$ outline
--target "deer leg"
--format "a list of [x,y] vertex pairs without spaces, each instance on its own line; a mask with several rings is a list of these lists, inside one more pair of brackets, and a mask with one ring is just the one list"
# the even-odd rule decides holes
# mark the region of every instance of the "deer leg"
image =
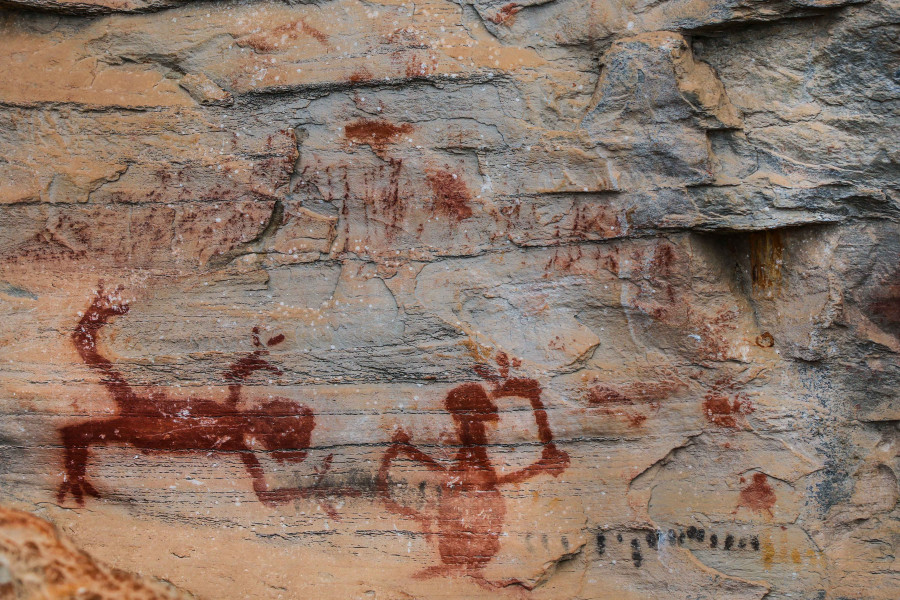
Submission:
[[333,454],[329,454],[329,455],[325,457],[321,466],[319,467],[315,467],[314,470],[317,475],[316,482],[313,487],[318,487],[321,483],[325,475],[330,471],[333,458]]
[[89,447],[94,438],[91,428],[91,423],[77,425],[62,428],[62,435],[65,448],[65,472],[63,482],[60,486],[57,496],[58,502],[62,503],[66,496],[69,492],[80,506],[84,506],[84,495],[86,494],[95,498],[99,498],[101,494],[86,480],[86,468],[89,455]]
[[282,489],[270,490],[266,478],[265,472],[261,464],[252,451],[246,449],[241,452],[241,457],[247,470],[251,477],[255,494],[262,504],[271,507],[288,502],[297,497],[296,490]]
[[265,503],[264,497],[268,491],[268,485],[266,481],[265,474],[261,464],[251,450],[245,449],[240,452],[242,460],[252,480],[254,491],[258,498]]

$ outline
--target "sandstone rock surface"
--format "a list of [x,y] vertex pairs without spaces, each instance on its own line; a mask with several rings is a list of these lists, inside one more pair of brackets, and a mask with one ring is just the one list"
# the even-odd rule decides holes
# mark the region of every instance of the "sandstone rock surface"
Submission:
[[[898,3],[893,0],[446,1],[108,1],[2,0],[0,10],[0,503],[50,520],[98,562],[165,580],[201,598],[895,599],[900,588],[900,260]],[[126,585],[32,517],[5,511],[0,528],[0,588],[27,597],[54,597],[47,564],[91,565],[91,585]]]
[[4,508],[0,510],[0,590],[3,598],[55,600],[61,598],[103,600],[185,600],[192,597],[164,583],[142,578],[98,563],[63,536],[50,524],[26,512]]

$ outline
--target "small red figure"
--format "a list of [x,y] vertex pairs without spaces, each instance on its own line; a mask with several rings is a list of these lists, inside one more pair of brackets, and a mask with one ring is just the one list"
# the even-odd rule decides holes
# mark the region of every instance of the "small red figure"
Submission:
[[[231,365],[223,377],[230,382],[228,400],[224,403],[202,398],[170,399],[160,390],[149,390],[142,395],[133,388],[111,362],[97,350],[98,332],[113,317],[128,314],[129,304],[120,297],[121,287],[106,293],[101,286],[71,337],[82,361],[102,374],[102,382],[118,407],[118,417],[88,421],[59,428],[65,450],[65,476],[56,496],[61,504],[70,493],[79,505],[84,505],[84,496],[101,497],[87,480],[86,473],[90,445],[126,445],[147,451],[238,452],[252,480],[255,494],[262,503],[271,506],[305,496],[318,487],[331,464],[332,455],[327,456],[322,467],[316,469],[317,479],[312,489],[279,488],[270,490],[261,464],[253,451],[260,449],[268,451],[279,461],[289,460],[298,463],[305,460],[315,422],[314,415],[309,408],[284,398],[276,398],[258,406],[240,407],[242,385],[255,371],[267,371],[277,375],[282,372],[262,357],[269,355],[267,347],[281,343],[285,336],[279,335],[268,340],[265,346],[260,342],[258,328],[253,329],[254,350]],[[333,508],[325,506],[332,515]]]
[[[405,432],[399,431],[383,457],[377,480],[378,495],[390,511],[419,522],[428,536],[438,535],[438,550],[442,564],[425,569],[416,576],[423,578],[444,575],[463,575],[471,577],[484,587],[493,588],[515,585],[526,587],[519,579],[493,583],[484,578],[483,570],[498,552],[505,515],[505,504],[499,486],[518,483],[544,473],[558,477],[569,465],[568,454],[556,448],[541,398],[541,386],[534,379],[512,378],[498,383],[490,394],[479,383],[465,383],[447,393],[444,404],[453,417],[460,446],[452,464],[446,467],[411,444]],[[488,437],[486,427],[499,421],[498,409],[492,400],[504,397],[520,397],[530,400],[543,446],[542,457],[526,468],[507,474],[498,474],[491,462],[487,452]],[[441,488],[440,502],[435,514],[429,515],[397,503],[391,496],[388,479],[392,463],[401,454],[421,464],[438,475]]]

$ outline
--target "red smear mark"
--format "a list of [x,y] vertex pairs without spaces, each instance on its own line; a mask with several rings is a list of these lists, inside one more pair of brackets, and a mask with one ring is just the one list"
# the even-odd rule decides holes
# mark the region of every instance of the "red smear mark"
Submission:
[[313,38],[325,47],[329,47],[327,35],[316,28],[309,25],[301,19],[277,27],[269,31],[257,33],[237,40],[238,46],[249,47],[262,52],[270,52],[275,50],[283,44],[289,41],[296,41],[302,33]]
[[773,489],[769,483],[766,475],[762,473],[754,473],[752,483],[740,491],[740,500],[737,508],[744,506],[758,513],[767,513],[773,517],[773,508],[777,499]]
[[389,144],[396,143],[401,135],[412,133],[413,127],[409,124],[396,125],[384,120],[361,119],[345,126],[345,138],[356,144],[368,145],[378,153],[383,152]]
[[605,239],[620,236],[622,231],[617,215],[610,212],[606,206],[596,206],[584,204],[575,208],[572,226],[572,234],[579,239],[586,239],[590,237],[599,237]]
[[480,377],[488,381],[498,381],[501,379],[498,373],[491,368],[485,365],[477,364],[472,367],[472,368],[475,373]]
[[[412,444],[408,434],[398,430],[382,460],[377,483],[378,495],[390,511],[418,522],[429,536],[436,536],[441,563],[417,573],[416,578],[453,575],[470,577],[484,587],[493,589],[510,585],[526,585],[518,580],[496,582],[487,580],[482,572],[500,549],[500,539],[505,519],[505,503],[499,488],[503,485],[520,483],[544,473],[557,477],[569,466],[568,454],[556,448],[541,398],[541,388],[537,381],[530,379],[510,379],[500,383],[489,393],[479,383],[466,383],[452,389],[445,398],[444,407],[452,415],[456,430],[458,450],[451,465],[446,467]],[[541,458],[529,466],[514,472],[502,474],[497,472],[487,452],[487,426],[499,422],[498,409],[494,401],[503,397],[520,397],[530,401],[543,449]],[[440,485],[441,495],[437,505],[420,510],[399,504],[392,497],[389,476],[394,461],[401,455],[420,464],[434,474]]]
[[702,340],[697,349],[698,354],[707,360],[726,360],[730,355],[731,345],[728,338],[729,333],[736,329],[735,322],[739,316],[736,311],[729,309],[722,309],[715,316],[704,321],[700,315],[692,315],[693,320],[701,334]]
[[482,364],[477,364],[472,367],[474,372],[483,379],[496,383],[509,378],[510,368],[519,368],[522,363],[521,359],[514,357],[510,357],[505,351],[497,351],[495,358],[498,368],[496,371],[488,365]]
[[357,83],[372,80],[374,76],[372,74],[369,70],[364,67],[361,67],[353,72],[349,77],[349,81],[352,83]]
[[[373,216],[381,220],[385,225],[385,238],[392,241],[397,232],[401,230],[401,224],[405,220],[407,207],[406,203],[402,201],[400,194],[400,177],[403,163],[402,159],[388,159],[387,176],[385,177],[383,165],[378,168],[378,177],[373,177],[373,189],[369,190],[369,182],[367,176],[364,187],[366,204],[373,208]],[[386,185],[380,184],[386,180]]]
[[[410,189],[403,159],[384,156],[372,166],[357,167],[344,164],[306,165],[293,188],[293,192],[320,194],[323,200],[340,205],[341,221],[343,225],[341,235],[344,252],[379,252],[374,246],[383,241],[392,241],[397,236],[407,232],[405,227],[410,197],[401,193],[401,187],[405,190]],[[382,264],[385,269],[400,269],[398,257],[392,252],[391,259]],[[357,218],[351,218],[351,210],[356,210]]]
[[663,278],[667,278],[671,276],[676,262],[676,257],[674,249],[671,244],[665,243],[656,246],[651,261],[652,272],[658,277]]
[[444,170],[431,170],[426,173],[426,177],[435,197],[435,209],[451,218],[455,223],[464,220],[472,216],[472,210],[469,204],[473,196],[459,174]]
[[[666,240],[662,240],[652,246],[632,252],[629,261],[636,268],[632,276],[639,287],[637,295],[633,302],[634,306],[657,320],[672,326],[680,328],[686,326],[690,307],[681,296],[678,286],[683,280],[684,270],[678,269],[679,259],[674,246]],[[619,267],[619,257],[616,257],[616,267]]]
[[508,3],[502,7],[494,16],[489,18],[490,21],[496,24],[511,24],[516,14],[522,10],[522,7],[515,3]]
[[696,338],[696,344],[687,341],[700,361],[720,361],[729,359],[733,355],[730,339],[739,315],[735,310],[724,308],[712,316],[697,310],[691,296],[690,273],[685,255],[679,252],[677,247],[664,239],[652,247],[632,252],[631,263],[639,268],[632,275],[631,280],[639,287],[631,305],[663,324],[683,332],[688,340]]
[[614,386],[606,384],[596,385],[589,388],[587,400],[590,406],[599,409],[601,413],[626,419],[632,427],[639,427],[652,415],[658,412],[661,400],[666,399],[685,385],[678,381],[661,381],[649,383],[645,382],[625,384]]
[[428,59],[424,60],[418,55],[414,54],[407,60],[405,68],[405,75],[409,78],[418,78],[425,77],[434,73],[437,71],[437,57],[433,55]]
[[705,394],[703,406],[704,414],[709,422],[722,427],[737,429],[744,420],[744,416],[754,412],[754,408],[747,395],[736,390],[737,385],[729,380],[723,379],[716,382],[709,391]]
[[[110,419],[94,420],[66,426],[59,429],[65,449],[65,476],[57,494],[60,504],[70,493],[79,505],[84,505],[84,495],[100,498],[100,493],[87,481],[86,472],[90,447],[100,445],[125,445],[145,450],[207,453],[219,451],[239,453],[253,482],[253,489],[260,501],[269,506],[314,494],[330,466],[332,455],[326,457],[324,465],[317,469],[318,477],[315,487],[304,489],[269,489],[264,471],[254,452],[263,449],[280,461],[302,462],[306,458],[315,421],[311,409],[280,397],[258,406],[242,407],[241,393],[244,382],[255,372],[266,371],[277,375],[282,372],[264,358],[270,353],[260,341],[258,328],[253,329],[254,351],[237,360],[222,376],[230,382],[228,400],[224,403],[202,398],[170,399],[161,391],[136,392],[111,361],[98,351],[98,333],[111,319],[128,313],[129,305],[121,296],[121,288],[107,292],[101,286],[72,335],[72,340],[83,362],[102,373],[102,383],[115,401],[119,415]],[[285,341],[282,334],[269,339],[266,345],[273,346]]]

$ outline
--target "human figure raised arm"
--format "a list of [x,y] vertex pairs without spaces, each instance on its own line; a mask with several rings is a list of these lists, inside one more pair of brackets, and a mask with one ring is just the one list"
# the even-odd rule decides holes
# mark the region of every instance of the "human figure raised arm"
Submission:
[[518,483],[545,473],[557,477],[568,467],[570,460],[567,453],[558,449],[553,442],[553,435],[550,429],[545,408],[541,399],[542,388],[536,380],[523,378],[514,378],[503,381],[492,393],[493,398],[512,397],[520,397],[530,400],[538,430],[539,438],[543,446],[541,458],[529,466],[514,472],[498,476],[498,484],[513,483]]
[[446,474],[447,470],[430,456],[411,445],[409,435],[400,428],[392,437],[392,442],[382,458],[376,482],[378,496],[390,511],[402,516],[416,520],[423,524],[427,528],[433,520],[420,512],[407,506],[403,506],[394,500],[389,489],[388,477],[393,461],[402,454],[433,471]]

